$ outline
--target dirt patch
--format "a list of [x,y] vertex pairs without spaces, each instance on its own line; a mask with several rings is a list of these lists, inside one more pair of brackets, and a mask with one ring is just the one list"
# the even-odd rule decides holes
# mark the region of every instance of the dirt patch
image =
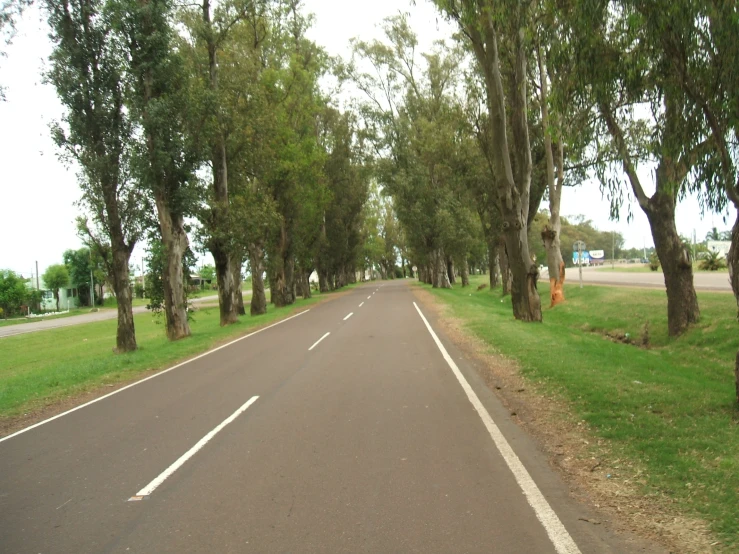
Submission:
[[603,515],[602,520],[608,520],[615,531],[625,531],[662,545],[673,552],[697,553],[722,552],[721,544],[710,532],[706,522],[680,514],[673,506],[671,499],[665,496],[646,497],[637,490],[643,482],[644,468],[632,461],[620,459],[610,451],[607,443],[590,432],[585,422],[578,421],[564,399],[547,394],[534,382],[523,377],[515,361],[505,357],[464,328],[464,321],[454,317],[449,308],[429,292],[415,287],[413,292],[426,308],[435,313],[444,332],[466,355],[491,389],[519,424],[536,439],[549,461],[571,488],[571,495],[578,501],[588,504]]

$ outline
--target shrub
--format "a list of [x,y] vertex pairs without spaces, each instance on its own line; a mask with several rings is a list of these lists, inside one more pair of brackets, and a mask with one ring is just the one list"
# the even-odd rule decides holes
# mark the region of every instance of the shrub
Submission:
[[652,271],[658,271],[660,268],[660,262],[656,252],[650,255],[649,260],[649,266]]
[[710,271],[717,271],[726,267],[726,259],[719,257],[719,252],[711,251],[706,254],[699,264],[700,269]]

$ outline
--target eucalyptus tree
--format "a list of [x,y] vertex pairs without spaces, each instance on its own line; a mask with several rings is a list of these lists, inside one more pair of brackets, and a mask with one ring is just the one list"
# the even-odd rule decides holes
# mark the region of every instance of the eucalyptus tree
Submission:
[[530,209],[532,158],[528,120],[528,73],[532,47],[532,3],[515,0],[434,0],[435,4],[451,19],[455,21],[471,46],[485,85],[491,143],[490,149],[494,181],[492,187],[498,198],[506,251],[512,275],[512,301],[514,318],[526,321],[542,321],[541,304],[537,288],[538,270],[528,251],[527,226]]
[[141,130],[142,138],[138,151],[137,175],[141,184],[149,189],[155,204],[164,258],[161,278],[167,337],[172,341],[191,335],[187,314],[186,288],[187,284],[183,272],[183,258],[190,245],[185,227],[185,218],[193,214],[196,200],[194,184],[194,171],[199,160],[195,143],[198,137],[188,133],[188,121],[193,118],[189,85],[183,61],[174,49],[175,41],[173,25],[174,5],[171,0],[117,0],[110,3],[114,10],[113,27],[122,37],[127,50],[128,108]]
[[[270,193],[280,218],[280,225],[267,241],[268,271],[270,275],[272,300],[277,307],[292,304],[295,300],[296,278],[296,253],[301,254],[302,265],[310,265],[308,253],[316,246],[320,225],[316,219],[320,213],[319,205],[326,199],[322,170],[325,154],[318,141],[318,120],[326,103],[319,90],[319,80],[328,68],[327,56],[316,44],[305,37],[311,21],[299,11],[299,2],[287,2],[275,25],[268,55],[274,68],[265,78],[269,110],[272,117],[272,131],[266,139],[272,156],[272,163],[264,167],[262,179]],[[301,267],[302,273],[310,273],[309,267]]]
[[357,128],[354,114],[327,107],[323,112],[321,119],[319,141],[326,153],[323,170],[328,196],[323,206],[322,218],[319,224],[321,234],[316,258],[319,283],[322,291],[355,281],[357,264],[363,266],[361,250],[364,238],[362,234],[362,210],[368,200],[369,190],[368,172],[357,135]]
[[354,42],[353,61],[347,68],[349,76],[366,98],[360,106],[360,112],[374,134],[377,174],[385,192],[393,196],[395,211],[402,226],[409,249],[415,253],[417,265],[423,268],[420,275],[437,287],[450,287],[447,260],[442,239],[442,210],[451,193],[450,187],[452,176],[449,164],[450,152],[454,149],[455,103],[455,88],[463,53],[458,49],[437,45],[436,50],[423,56],[422,62],[416,53],[417,39],[403,15],[385,21],[386,42]]
[[[739,74],[735,62],[739,54],[739,22],[735,3],[718,1],[694,2],[685,0],[671,4],[656,2],[646,6],[636,6],[652,32],[656,35],[681,88],[703,116],[703,125],[714,141],[711,155],[699,161],[697,173],[702,186],[701,195],[706,207],[721,212],[729,202],[737,211],[737,218],[730,234],[731,247],[727,258],[732,289],[739,307],[739,169],[737,160],[739,131]],[[739,352],[735,364],[736,397],[739,402]]]
[[111,251],[105,258],[117,298],[118,314],[116,349],[119,353],[136,350],[136,343],[129,272],[130,255],[143,230],[144,215],[148,207],[147,198],[133,179],[130,165],[133,141],[130,114],[124,107],[127,92],[125,88],[125,53],[109,25],[111,15],[110,4],[101,0],[47,0],[45,6],[51,31],[50,38],[54,45],[46,78],[52,83],[66,112],[61,123],[54,126],[53,135],[65,158],[77,162],[81,170],[79,176],[83,203],[92,220],[83,221],[80,228],[97,252]]
[[[700,189],[701,183],[691,177],[691,172],[714,148],[713,139],[707,134],[700,111],[687,95],[673,66],[672,55],[662,44],[663,34],[669,31],[674,8],[669,3],[645,3],[622,0],[602,3],[595,7],[589,2],[577,2],[577,10],[569,17],[579,53],[577,70],[583,81],[580,91],[596,105],[604,134],[610,139],[605,146],[616,154],[633,194],[649,221],[658,257],[662,266],[668,298],[668,329],[671,336],[679,335],[700,318],[700,312],[693,282],[692,258],[689,247],[680,240],[675,221],[675,209],[679,200],[687,191]],[[617,212],[623,193],[621,179],[611,174],[612,164],[601,166],[600,175],[611,191],[613,211]],[[654,192],[650,197],[646,180],[639,167],[654,167]]]
[[239,129],[235,122],[235,104],[249,101],[242,93],[239,80],[229,78],[228,72],[234,69],[233,64],[223,63],[228,52],[238,48],[232,39],[234,29],[241,24],[248,24],[258,30],[253,36],[257,42],[263,37],[259,29],[272,2],[268,0],[228,0],[214,5],[210,0],[202,0],[201,4],[184,8],[180,18],[187,32],[179,47],[189,64],[189,69],[195,81],[192,89],[193,99],[200,111],[191,121],[194,133],[203,134],[201,155],[209,170],[209,184],[204,196],[205,204],[198,212],[205,245],[214,258],[217,275],[221,326],[237,322],[240,309],[240,285],[239,278],[245,254],[232,232],[230,221],[229,176],[234,155],[234,148],[240,148],[239,140],[234,146],[233,134]]

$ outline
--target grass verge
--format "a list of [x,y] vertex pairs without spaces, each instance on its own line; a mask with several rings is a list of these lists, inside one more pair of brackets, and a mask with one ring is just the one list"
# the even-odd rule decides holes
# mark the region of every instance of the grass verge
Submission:
[[[466,329],[504,356],[516,360],[525,378],[538,384],[544,392],[566,400],[576,418],[585,422],[590,433],[605,441],[613,454],[644,470],[636,484],[645,496],[668,497],[681,512],[703,518],[729,549],[739,547],[739,416],[734,398],[733,364],[739,344],[735,301],[731,295],[698,292],[702,321],[678,340],[667,337],[666,296],[663,291],[591,286],[566,288],[567,302],[553,309],[544,309],[544,324],[526,324],[513,320],[510,298],[501,299],[500,290],[475,292],[475,285],[485,281],[485,276],[472,278],[472,288],[447,290],[427,289],[449,306],[452,315],[464,322]],[[647,320],[650,349],[620,342],[625,339],[641,342]],[[540,293],[544,302],[548,297],[548,283],[540,283]]]
[[14,325],[30,323],[55,319],[60,319],[72,316],[81,315],[89,312],[90,308],[83,307],[70,310],[68,313],[31,318],[22,317],[14,318],[10,318],[6,320],[0,318],[0,327]]
[[298,299],[294,305],[278,309],[269,304],[267,314],[255,317],[245,316],[232,326],[220,328],[218,307],[209,307],[196,311],[191,325],[192,337],[175,342],[169,342],[165,336],[163,318],[155,318],[149,313],[134,315],[137,341],[139,348],[136,352],[120,355],[113,354],[117,322],[115,319],[9,337],[0,339],[0,420],[6,421],[29,412],[35,412],[64,398],[87,392],[103,386],[133,379],[147,371],[163,369],[176,362],[206,351],[220,343],[244,334],[249,331],[276,321],[328,297],[331,292],[306,300]]

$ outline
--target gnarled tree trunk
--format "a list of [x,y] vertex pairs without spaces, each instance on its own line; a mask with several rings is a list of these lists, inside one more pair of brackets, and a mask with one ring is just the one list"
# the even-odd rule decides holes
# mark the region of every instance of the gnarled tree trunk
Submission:
[[651,228],[657,254],[662,265],[668,300],[668,331],[670,336],[679,336],[692,324],[699,322],[700,312],[693,281],[692,258],[689,250],[681,241],[675,225],[675,202],[671,195],[660,192],[658,185],[658,190],[649,200],[646,212]]
[[283,307],[294,303],[295,299],[294,295],[295,285],[295,262],[292,252],[292,242],[289,236],[287,227],[283,221],[280,233],[280,241],[278,253],[278,265],[276,271],[273,295],[274,302],[276,307]]
[[545,248],[547,259],[547,264],[549,275],[551,308],[565,301],[564,300],[565,264],[561,256],[560,237],[560,231],[561,225],[559,213],[551,215],[550,222],[541,233]]
[[242,276],[241,271],[243,263],[243,258],[241,254],[234,254],[231,258],[232,277],[234,286],[234,299],[236,306],[237,313],[240,315],[245,315],[245,308],[243,299]]
[[505,244],[501,239],[501,243],[498,248],[498,257],[500,266],[500,270],[502,286],[502,295],[507,297],[511,292],[511,273],[509,267],[508,259]]
[[468,264],[466,258],[464,258],[461,267],[461,273],[462,287],[466,287],[470,285],[469,279]]
[[454,264],[453,260],[449,255],[446,260],[448,279],[451,285],[456,284],[456,280]]
[[118,307],[118,320],[116,342],[116,352],[120,353],[133,351],[137,349],[132,308],[132,293],[129,280],[129,270],[130,250],[125,247],[113,248],[112,278]]
[[263,276],[264,269],[263,252],[261,245],[253,244],[249,248],[249,255],[252,279],[252,296],[250,304],[250,313],[252,316],[265,314],[267,310],[267,304]]
[[433,288],[452,288],[448,278],[448,270],[444,253],[442,249],[439,249],[434,252],[434,268],[432,277],[433,281],[432,284]]
[[162,194],[158,191],[155,197],[162,240],[165,252],[165,265],[162,280],[164,299],[164,308],[166,323],[166,331],[168,339],[174,341],[191,335],[188,319],[183,267],[183,257],[188,246],[188,239],[184,227],[184,219],[182,215],[171,212]]
[[214,258],[218,289],[220,320],[220,325],[225,326],[234,323],[238,320],[238,306],[236,302],[236,289],[233,277],[233,270],[229,253],[219,245],[211,243],[210,250]]

